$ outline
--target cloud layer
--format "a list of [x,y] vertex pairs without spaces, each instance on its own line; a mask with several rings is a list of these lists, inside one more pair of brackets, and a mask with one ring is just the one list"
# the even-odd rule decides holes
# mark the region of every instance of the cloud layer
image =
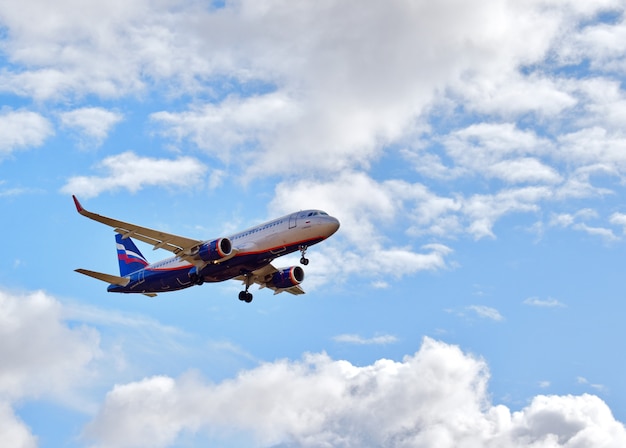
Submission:
[[[489,392],[490,373],[485,361],[444,342],[425,338],[419,351],[398,361],[380,359],[369,365],[357,366],[345,360],[336,360],[324,353],[307,354],[300,360],[281,359],[264,363],[217,383],[208,382],[196,371],[192,370],[176,378],[164,375],[150,376],[138,381],[119,382],[107,393],[81,437],[93,447],[144,447],[148,439],[151,447],[167,447],[189,438],[200,443],[228,443],[238,440],[252,446],[355,446],[528,447],[620,447],[626,444],[626,430],[601,399],[593,395],[538,395],[519,411],[492,402]],[[116,358],[115,347],[101,343],[99,332],[86,324],[73,328],[62,316],[90,315],[99,322],[112,318],[114,326],[122,319],[136,323],[132,317],[64,305],[42,292],[16,294],[2,291],[0,298],[3,339],[0,354],[4,360],[0,374],[0,438],[17,447],[37,447],[36,437],[14,412],[15,403],[46,397],[64,406],[84,405],[78,408],[91,414],[93,407],[90,389],[101,385],[111,372],[97,360]],[[360,343],[386,343],[396,338],[384,335],[365,341],[353,335],[343,335],[339,339]],[[169,338],[173,328],[163,327],[165,337]]]
[[523,409],[514,413],[505,406],[491,404],[488,392],[489,371],[484,361],[464,353],[457,347],[426,338],[418,352],[398,362],[382,359],[361,368],[346,361],[334,360],[324,354],[308,354],[301,361],[278,360],[240,373],[237,377],[218,384],[207,383],[193,373],[177,378],[157,376],[118,386],[109,392],[98,414],[88,427],[86,434],[98,447],[143,447],[147,439],[156,447],[171,446],[184,434],[197,433],[213,439],[247,433],[253,446],[416,447],[618,447],[626,442],[626,428],[614,419],[607,405],[596,396],[537,396]]
[[[197,153],[192,156],[195,166],[190,173],[171,161],[172,174],[130,180],[108,168],[116,159],[102,159],[105,175],[69,178],[63,191],[84,187],[90,196],[120,189],[132,191],[148,186],[213,188],[229,177],[245,183],[259,177],[279,176],[275,204],[282,201],[284,190],[297,190],[314,183],[341,190],[348,198],[335,204],[346,222],[360,220],[362,232],[378,242],[388,237],[388,232],[376,232],[371,205],[381,198],[379,215],[403,213],[410,220],[395,227],[413,237],[494,239],[496,222],[513,214],[531,214],[543,230],[542,211],[569,200],[605,198],[617,190],[626,176],[623,123],[626,112],[626,98],[620,83],[626,66],[621,40],[626,28],[623,5],[617,0],[559,2],[534,0],[519,4],[507,0],[422,2],[328,2],[303,5],[271,0],[244,0],[206,8],[193,2],[170,0],[152,4],[142,1],[128,5],[118,2],[105,9],[89,2],[77,8],[71,1],[57,3],[53,9],[43,0],[25,0],[34,15],[27,19],[12,2],[0,6],[0,19],[9,31],[2,48],[12,64],[0,73],[0,91],[52,105],[93,95],[105,100],[153,96],[164,100],[143,117],[160,137],[180,151],[202,153],[211,159],[216,171],[198,169]],[[63,127],[79,132],[79,144],[99,147],[122,117],[120,111],[88,106],[55,113]],[[0,132],[0,155],[39,145],[54,132],[50,120],[35,111],[5,111],[7,121],[20,120]],[[586,220],[572,228],[610,241],[619,239],[612,228],[619,222],[599,215],[596,224]],[[376,174],[377,163],[391,159],[404,167],[400,173]],[[442,268],[447,262],[439,256],[416,262],[423,268]],[[373,201],[346,205],[356,190]],[[148,163],[147,154],[138,154],[134,163]],[[414,258],[419,252],[409,248],[398,249]],[[16,125],[27,130],[16,135]],[[188,175],[192,181],[175,180]]]

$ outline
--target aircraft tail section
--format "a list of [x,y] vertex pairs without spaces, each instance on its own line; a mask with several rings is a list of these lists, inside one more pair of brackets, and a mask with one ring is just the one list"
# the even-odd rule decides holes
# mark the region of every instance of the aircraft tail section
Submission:
[[148,262],[130,238],[125,238],[120,234],[115,234],[117,250],[120,271],[120,275],[123,277],[144,268],[148,265]]

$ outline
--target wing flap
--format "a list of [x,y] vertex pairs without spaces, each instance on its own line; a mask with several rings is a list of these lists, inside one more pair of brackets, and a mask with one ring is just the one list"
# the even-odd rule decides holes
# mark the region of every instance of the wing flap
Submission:
[[296,285],[289,288],[281,288],[283,289],[275,288],[271,288],[274,289],[274,295],[278,294],[282,292],[286,292],[290,293],[294,295],[298,295],[305,294],[305,291],[298,285]]

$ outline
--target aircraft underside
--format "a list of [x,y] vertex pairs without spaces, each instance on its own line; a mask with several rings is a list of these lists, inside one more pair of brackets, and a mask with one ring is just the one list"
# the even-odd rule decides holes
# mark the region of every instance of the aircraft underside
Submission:
[[[278,256],[270,250],[262,253],[239,255],[223,263],[206,265],[199,274],[195,273],[195,267],[187,264],[171,269],[152,269],[148,267],[130,275],[131,280],[126,286],[110,285],[107,290],[111,292],[153,294],[184,289],[193,286],[205,283],[219,282],[241,276],[245,276],[269,264]],[[280,256],[298,251],[302,252],[301,264],[308,264],[308,260],[304,256],[307,246],[321,242],[321,237],[312,240],[290,246],[280,251]],[[248,302],[252,301],[252,294],[248,292],[249,284],[245,284],[245,290],[238,295],[240,300]]]

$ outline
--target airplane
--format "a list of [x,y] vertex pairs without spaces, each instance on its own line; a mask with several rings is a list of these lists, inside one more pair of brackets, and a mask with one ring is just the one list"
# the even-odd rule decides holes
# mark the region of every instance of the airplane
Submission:
[[[73,194],[73,199],[78,213],[86,217],[114,228],[120,272],[120,277],[84,269],[76,269],[77,272],[108,283],[107,291],[119,293],[138,293],[153,297],[160,293],[179,290],[208,282],[219,282],[230,279],[242,281],[244,286],[238,297],[241,301],[250,303],[254,297],[248,288],[253,284],[272,289],[275,294],[286,292],[296,295],[305,293],[300,284],[304,278],[304,269],[300,266],[277,268],[272,265],[274,259],[297,251],[301,253],[300,263],[307,266],[309,261],[305,256],[307,249],[333,235],[340,227],[339,221],[323,211],[314,209],[295,212],[234,234],[209,240],[198,240],[167,233],[118,220],[87,211]],[[153,246],[153,250],[164,249],[172,252],[175,256],[150,264],[137,247],[131,237]]]

